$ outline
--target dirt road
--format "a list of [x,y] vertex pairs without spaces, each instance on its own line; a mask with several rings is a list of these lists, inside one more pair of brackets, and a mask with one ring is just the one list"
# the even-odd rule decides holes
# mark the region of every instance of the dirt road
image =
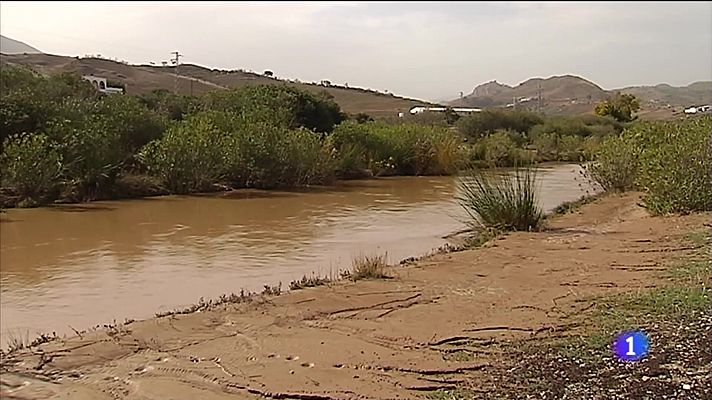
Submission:
[[446,344],[462,338],[483,342],[536,335],[550,335],[560,330],[586,329],[569,325],[569,317],[589,307],[588,296],[654,286],[662,263],[688,250],[679,242],[683,234],[702,228],[710,213],[678,217],[651,217],[637,205],[637,195],[610,196],[583,207],[580,212],[553,218],[544,232],[510,234],[486,244],[483,248],[435,256],[411,265],[392,268],[393,279],[339,283],[256,299],[247,303],[222,305],[208,311],[152,319],[88,333],[4,356],[3,390],[7,398],[104,399],[210,399],[261,398],[340,399],[399,399],[424,398],[429,391],[464,382],[483,391],[495,383],[484,377],[501,359],[485,350],[464,362],[448,356]]

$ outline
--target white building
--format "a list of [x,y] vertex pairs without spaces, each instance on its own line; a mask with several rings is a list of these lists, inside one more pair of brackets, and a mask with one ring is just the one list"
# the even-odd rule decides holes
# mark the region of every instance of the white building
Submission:
[[709,112],[712,108],[712,106],[708,105],[703,105],[699,106],[692,106],[688,108],[684,109],[684,113],[687,114],[694,114],[698,113]]
[[[417,106],[410,109],[410,113],[413,115],[420,114],[426,112],[444,112],[448,109],[445,107],[429,107]],[[478,108],[465,108],[459,107],[461,108],[451,108],[456,113],[470,113],[483,111]]]

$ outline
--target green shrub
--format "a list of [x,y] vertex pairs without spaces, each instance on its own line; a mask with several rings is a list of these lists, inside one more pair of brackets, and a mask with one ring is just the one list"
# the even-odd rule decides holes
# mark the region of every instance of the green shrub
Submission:
[[138,99],[145,107],[169,120],[176,121],[180,121],[189,115],[195,113],[200,106],[200,98],[193,96],[186,96],[174,94],[165,89],[155,89],[151,93],[139,95]]
[[232,150],[227,176],[235,186],[265,188],[286,187],[328,183],[333,180],[335,166],[331,152],[314,132],[304,129],[290,129],[265,123],[257,123],[238,127],[228,135],[229,146]]
[[117,178],[112,195],[117,198],[128,198],[163,195],[169,192],[164,188],[161,179],[153,176],[138,174],[122,173]]
[[559,136],[571,135],[581,137],[587,137],[593,135],[604,136],[621,132],[621,125],[611,118],[602,117],[593,115],[582,115],[584,116],[568,117],[560,116],[547,118],[543,123],[535,126],[530,131],[533,135],[545,133],[556,134]]
[[372,122],[375,120],[371,116],[365,113],[358,113],[354,118],[357,123],[363,123]]
[[324,145],[318,135],[308,129],[292,129],[263,122],[246,123],[236,113],[214,112],[202,112],[172,126],[162,138],[143,149],[141,158],[151,174],[161,177],[165,186],[172,192],[185,193],[206,190],[213,184],[224,182],[236,187],[275,188],[330,183],[334,176],[334,160],[329,148]]
[[595,156],[595,161],[586,166],[586,173],[606,191],[625,191],[634,189],[638,170],[638,162],[639,150],[634,142],[631,138],[623,136],[612,136],[604,140]]
[[476,161],[481,161],[483,165],[490,167],[501,167],[512,166],[516,164],[524,164],[529,162],[531,158],[524,149],[518,146],[513,138],[517,132],[507,131],[499,131],[484,137],[477,142],[474,147],[474,156]]
[[579,136],[569,135],[565,135],[560,137],[559,144],[559,153],[556,161],[582,161],[584,153],[583,144],[583,139]]
[[13,67],[2,67],[0,71],[0,141],[14,134],[39,132],[45,128],[47,122],[56,117],[58,113],[57,106],[67,99],[95,100],[99,98],[99,92],[93,88],[89,82],[76,75],[64,74],[42,77],[25,68]]
[[380,123],[369,123],[363,124],[343,123],[327,138],[337,153],[337,170],[340,176],[358,175],[365,168],[371,169],[375,175],[434,175],[454,173],[462,166],[465,156],[461,138],[446,128],[411,124],[391,125]]
[[175,193],[187,193],[205,190],[222,178],[225,169],[223,155],[224,136],[214,125],[208,116],[203,114],[199,114],[179,123],[172,125],[166,132],[162,138],[147,145],[140,151],[140,159],[147,167],[150,174],[160,177],[166,188]]
[[528,168],[515,168],[513,173],[504,175],[484,172],[480,170],[470,170],[458,177],[458,194],[456,198],[469,217],[468,224],[476,231],[488,230],[521,231],[527,231],[537,228],[543,220],[543,213],[538,204],[537,196],[538,188],[536,182],[536,170]]
[[[74,116],[50,121],[46,130],[47,135],[57,143],[65,166],[63,175],[65,187],[65,192],[64,196],[72,200],[93,200],[104,196],[109,192],[123,163],[132,154],[121,146],[121,139],[120,132],[110,125],[106,119],[99,115],[88,112],[79,116]],[[91,108],[92,105],[78,100],[63,110],[61,115],[67,115],[69,109],[80,114],[85,107]]]
[[699,117],[672,122],[658,122],[637,124],[625,133],[639,150],[637,183],[645,192],[643,204],[655,214],[677,213],[686,213],[694,211],[712,211],[712,183],[710,174],[712,170],[710,137],[712,136],[712,116]]
[[11,136],[3,142],[3,150],[0,162],[2,169],[2,187],[12,187],[24,204],[37,204],[51,199],[49,197],[57,186],[58,180],[62,170],[61,156],[59,152],[46,135],[39,134],[31,135]]
[[497,109],[488,109],[459,119],[457,126],[460,132],[469,138],[478,139],[490,133],[500,130],[510,130],[520,133],[528,133],[532,127],[543,122],[541,117],[533,113],[522,111],[513,111]]
[[339,106],[331,99],[287,86],[277,85],[255,85],[227,91],[213,92],[203,97],[202,109],[206,111],[221,111],[239,114],[247,122],[266,122],[275,125],[293,128],[303,127],[318,132],[329,132],[333,130],[334,126],[346,119],[346,115],[341,111]]
[[536,131],[531,133],[531,147],[536,150],[538,161],[550,161],[557,160],[559,155],[559,145],[558,143],[559,139],[557,133],[552,133]]
[[127,158],[133,154],[140,148],[152,141],[161,137],[166,127],[166,121],[153,112],[147,109],[137,98],[130,96],[113,95],[104,97],[96,106],[93,112],[99,114],[105,119],[109,129],[116,131],[119,136],[120,145]]
[[633,124],[618,137],[610,137],[603,142],[594,163],[588,166],[588,174],[606,190],[627,190],[637,187],[645,192],[643,203],[651,211],[657,214],[674,213],[686,213],[694,211],[706,211],[712,209],[712,183],[709,178],[712,165],[710,151],[710,132],[712,132],[712,116],[700,117],[668,122],[638,122]]

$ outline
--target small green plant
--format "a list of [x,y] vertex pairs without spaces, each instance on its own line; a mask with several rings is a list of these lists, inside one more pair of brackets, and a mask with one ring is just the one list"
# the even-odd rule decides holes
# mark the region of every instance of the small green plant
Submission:
[[345,276],[355,281],[363,279],[380,279],[389,277],[385,274],[385,269],[387,266],[387,255],[364,256],[362,255],[357,257],[353,260],[352,269],[350,273]]
[[556,207],[553,211],[553,214],[566,214],[578,211],[584,205],[592,203],[600,199],[604,194],[600,192],[600,194],[589,196],[583,196],[577,200],[565,202]]
[[279,284],[274,286],[266,285],[264,285],[263,290],[261,293],[264,295],[270,295],[277,296],[281,295],[282,291],[282,284],[280,281]]
[[492,230],[511,231],[528,231],[538,228],[543,220],[543,212],[538,204],[538,188],[536,182],[536,171],[531,168],[522,168],[516,167],[512,174],[506,174],[502,175],[484,172],[480,170],[471,170],[458,177],[458,189],[459,193],[456,198],[469,217],[467,222],[473,230],[480,232]]
[[472,390],[455,388],[456,389],[439,389],[435,391],[431,392],[427,395],[427,399],[432,400],[463,400],[475,398],[475,394]]
[[325,285],[331,282],[333,279],[325,277],[321,277],[314,275],[310,276],[304,275],[301,279],[290,282],[289,287],[290,290],[297,290],[305,288]]

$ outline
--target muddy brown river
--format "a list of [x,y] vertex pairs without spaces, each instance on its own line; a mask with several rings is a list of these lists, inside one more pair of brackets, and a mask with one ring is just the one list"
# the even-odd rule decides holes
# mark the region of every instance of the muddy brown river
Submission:
[[[334,188],[297,192],[244,191],[200,196],[171,196],[136,200],[108,201],[34,209],[10,209],[0,217],[0,333],[4,343],[10,335],[34,337],[38,332],[71,333],[71,328],[82,329],[98,324],[151,317],[154,313],[192,305],[201,297],[214,298],[223,293],[258,290],[265,284],[288,283],[306,274],[330,275],[350,266],[352,258],[361,254],[387,253],[390,262],[424,254],[446,243],[444,236],[463,228],[463,214],[453,197],[456,189],[454,177],[407,177],[345,182]],[[543,167],[539,174],[541,184],[540,203],[548,211],[563,202],[579,198],[590,186],[580,177],[577,165],[560,164]]]

